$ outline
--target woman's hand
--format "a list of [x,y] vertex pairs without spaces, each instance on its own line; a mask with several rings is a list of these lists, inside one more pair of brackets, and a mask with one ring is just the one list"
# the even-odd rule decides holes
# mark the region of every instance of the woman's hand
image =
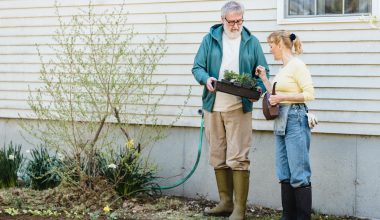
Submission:
[[269,97],[269,101],[271,105],[276,105],[283,101],[285,101],[285,96],[281,95],[272,95]]
[[267,77],[267,75],[265,67],[264,67],[260,65],[258,66],[257,67],[255,71],[255,75],[259,76],[259,77],[262,81],[264,85],[266,90],[271,93],[272,89],[271,83],[269,81]]
[[261,78],[263,80],[267,78],[266,73],[265,67],[261,66],[260,64],[259,67],[258,65],[255,71],[255,74]]

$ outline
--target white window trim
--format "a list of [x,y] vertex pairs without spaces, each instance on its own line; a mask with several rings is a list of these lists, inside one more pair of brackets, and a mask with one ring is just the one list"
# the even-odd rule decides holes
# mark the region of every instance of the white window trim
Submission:
[[[277,0],[277,24],[293,24],[314,23],[324,23],[351,22],[360,22],[363,20],[363,16],[360,15],[356,16],[335,16],[317,17],[313,17],[291,18],[286,18],[285,15],[285,1],[287,0]],[[376,16],[379,20],[380,18],[380,0],[372,0],[372,14],[370,15]],[[364,16],[364,18],[368,17],[370,16]]]

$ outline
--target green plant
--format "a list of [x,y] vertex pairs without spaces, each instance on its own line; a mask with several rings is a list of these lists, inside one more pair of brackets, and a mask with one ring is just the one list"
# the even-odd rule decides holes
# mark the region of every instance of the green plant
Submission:
[[107,219],[108,220],[114,220],[118,219],[118,214],[115,212],[111,212],[113,213],[109,213],[106,215]]
[[[82,9],[69,20],[59,15],[58,5],[57,12],[59,24],[48,54],[39,45],[37,49],[42,65],[40,73],[40,79],[43,86],[35,90],[30,89],[28,103],[34,114],[27,117],[36,118],[35,123],[31,123],[27,120],[22,120],[21,125],[28,134],[40,140],[52,150],[57,152],[64,156],[63,170],[60,174],[63,182],[74,185],[93,188],[93,184],[99,176],[100,163],[97,155],[104,154],[110,151],[121,138],[127,141],[134,139],[138,147],[142,149],[149,147],[156,141],[165,137],[165,131],[168,126],[163,126],[158,113],[159,105],[166,94],[167,86],[153,76],[161,59],[166,53],[165,37],[159,37],[139,35],[137,40],[133,26],[127,22],[127,14],[124,3],[110,11],[96,11],[90,1],[88,9]],[[182,109],[173,122],[164,124],[173,125],[179,118],[182,113]],[[184,104],[189,99],[189,95],[184,98]],[[120,130],[121,135],[115,133]]]
[[54,155],[50,155],[47,148],[41,145],[37,148],[31,150],[31,159],[28,163],[26,169],[26,173],[30,178],[31,182],[31,186],[33,189],[42,190],[55,187],[59,185],[61,181],[61,178],[58,173],[58,169],[60,169],[62,165],[61,161],[57,158],[56,154]]
[[64,214],[66,218],[73,219],[84,219],[84,215],[83,215],[79,213],[74,211],[70,211],[64,210]]
[[236,80],[236,78],[240,75],[231,70],[225,70],[224,73],[224,79],[229,81]]
[[243,85],[247,86],[251,88],[254,88],[256,85],[256,79],[251,77],[247,74],[239,74],[231,70],[225,70],[224,73],[224,78],[225,80],[237,82],[242,84]]
[[6,208],[5,210],[4,208],[4,213],[5,213],[9,215],[14,216],[20,214],[19,210],[14,208]]
[[21,211],[25,214],[29,214],[28,213],[34,216],[52,216],[56,217],[60,216],[60,213],[59,212],[54,210],[54,211],[50,209],[42,210],[36,210],[30,209],[28,210],[23,210]]
[[4,145],[3,149],[0,149],[0,188],[4,188],[13,187],[17,186],[18,174],[18,172],[21,167],[23,160],[23,156],[21,153],[21,145],[14,145],[11,141],[7,147]]
[[15,197],[14,204],[18,209],[21,209],[23,205],[23,202],[21,198],[20,197],[17,197],[16,199]]
[[246,74],[243,74],[239,75],[236,79],[236,81],[240,82],[243,85],[250,86],[248,87],[252,88],[256,86],[256,79],[250,77],[250,76]]
[[239,75],[236,80],[239,82],[243,84],[246,83],[250,83],[251,81],[251,77],[247,76],[249,75],[243,74],[241,75]]
[[[114,158],[114,162],[112,161],[107,161],[107,163],[103,163],[103,174],[110,182],[114,184],[116,190],[120,196],[124,197],[128,197],[133,196],[139,193],[151,193],[151,191],[145,189],[151,187],[156,187],[159,185],[154,182],[157,178],[156,174],[157,172],[157,167],[151,164],[147,161],[141,157],[139,150],[133,146],[133,141],[131,141],[126,144],[126,146],[119,149],[119,152],[112,156],[111,158]],[[158,193],[159,190],[152,189],[154,193]]]
[[88,214],[90,218],[90,220],[95,220],[99,219],[100,215],[100,211],[98,209],[97,211],[88,213]]

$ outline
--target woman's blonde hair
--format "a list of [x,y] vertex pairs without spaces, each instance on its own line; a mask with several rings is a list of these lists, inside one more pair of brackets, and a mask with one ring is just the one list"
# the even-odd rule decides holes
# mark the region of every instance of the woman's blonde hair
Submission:
[[267,38],[267,41],[270,43],[274,43],[277,45],[282,41],[286,48],[293,50],[294,47],[294,50],[295,54],[300,54],[303,52],[302,45],[300,38],[296,35],[288,31],[283,30],[277,31],[271,33]]

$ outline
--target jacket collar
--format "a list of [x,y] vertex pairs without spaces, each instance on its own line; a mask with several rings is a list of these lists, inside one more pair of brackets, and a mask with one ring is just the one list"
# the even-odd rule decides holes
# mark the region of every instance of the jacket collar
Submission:
[[[221,45],[222,45],[222,38],[224,27],[223,29],[223,24],[215,24],[217,25],[213,25],[210,29],[210,33],[213,38]],[[242,35],[241,44],[243,45],[248,41],[251,39],[251,34],[249,30],[244,26],[243,27],[242,31]]]

